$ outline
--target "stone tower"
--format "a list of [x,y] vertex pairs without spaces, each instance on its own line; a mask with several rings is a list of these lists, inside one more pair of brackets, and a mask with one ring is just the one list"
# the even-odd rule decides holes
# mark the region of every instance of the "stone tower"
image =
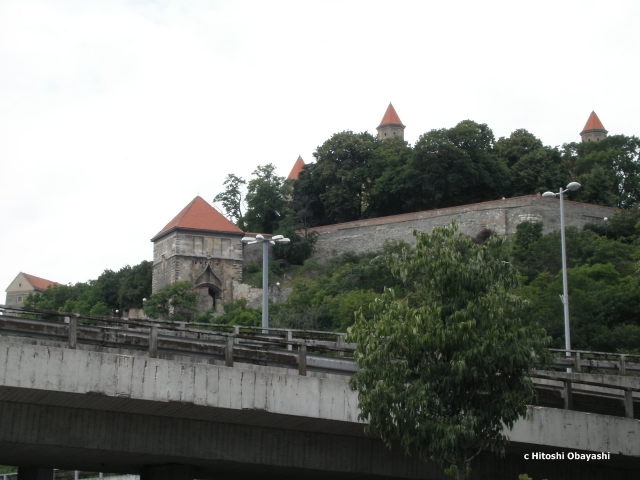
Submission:
[[378,134],[378,138],[382,140],[388,138],[392,138],[395,136],[399,136],[404,140],[404,131],[405,127],[402,123],[392,104],[390,103],[379,126],[377,128]]
[[583,130],[580,134],[582,139],[582,142],[599,141],[607,137],[608,132],[604,127],[602,123],[595,112],[596,111],[592,111],[585,126]]
[[151,240],[154,244],[152,287],[153,293],[170,284],[182,281],[191,281],[199,293],[198,311],[203,311],[212,308],[222,312],[222,303],[233,300],[233,281],[241,281],[243,262],[243,253],[241,240],[243,232],[198,195]]

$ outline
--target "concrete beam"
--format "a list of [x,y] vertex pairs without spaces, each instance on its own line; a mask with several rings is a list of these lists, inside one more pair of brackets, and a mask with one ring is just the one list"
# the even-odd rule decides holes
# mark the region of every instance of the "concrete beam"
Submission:
[[528,418],[518,421],[510,432],[506,430],[505,434],[514,442],[572,449],[591,452],[607,452],[629,456],[640,457],[640,420],[618,417],[542,407],[528,407]]
[[52,480],[54,477],[54,472],[52,468],[41,468],[27,467],[20,466],[18,469],[18,473],[17,480]]
[[153,466],[146,466],[141,469],[140,480],[193,480],[195,475],[195,470],[193,466],[189,465],[155,465]]

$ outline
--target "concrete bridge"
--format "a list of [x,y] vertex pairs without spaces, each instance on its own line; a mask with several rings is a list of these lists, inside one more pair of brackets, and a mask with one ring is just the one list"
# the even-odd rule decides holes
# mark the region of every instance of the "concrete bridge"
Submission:
[[[67,323],[54,312],[29,319],[5,308],[0,322],[0,463],[20,465],[21,478],[51,478],[51,468],[141,474],[141,479],[261,478],[397,478],[440,479],[444,476],[436,466],[406,456],[398,446],[388,450],[379,440],[363,436],[364,423],[358,419],[357,395],[348,388],[348,379],[355,366],[349,356],[353,349],[338,336],[324,332],[298,332],[272,329],[268,335],[245,328],[221,326],[208,331],[167,324],[68,315]],[[512,442],[506,460],[483,455],[475,465],[474,478],[517,478],[519,473],[543,473],[548,477],[566,478],[579,474],[581,478],[629,478],[630,469],[640,469],[640,422],[634,418],[634,392],[640,392],[640,378],[632,376],[553,372],[535,372],[540,391],[557,392],[566,406],[591,405],[615,415],[536,406],[530,407],[530,420],[521,420],[509,434]],[[610,452],[610,459],[598,461],[531,462],[523,458],[532,452]],[[629,374],[639,366],[626,360],[573,358],[567,360],[582,369],[594,364],[599,368],[621,368]]]

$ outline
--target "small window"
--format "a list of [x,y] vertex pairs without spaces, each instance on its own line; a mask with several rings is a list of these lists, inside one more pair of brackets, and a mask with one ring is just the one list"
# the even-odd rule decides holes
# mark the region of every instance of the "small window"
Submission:
[[22,302],[23,301],[23,297],[21,296],[18,297],[18,302]]
[[21,283],[19,283],[19,287],[21,287]]

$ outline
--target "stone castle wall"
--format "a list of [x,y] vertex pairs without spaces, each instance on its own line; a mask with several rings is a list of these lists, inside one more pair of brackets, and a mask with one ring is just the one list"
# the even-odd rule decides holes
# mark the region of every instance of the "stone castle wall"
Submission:
[[[454,219],[464,234],[475,237],[482,229],[489,229],[499,235],[511,235],[515,233],[517,225],[525,221],[542,222],[544,234],[559,230],[560,225],[559,200],[532,195],[481,203],[350,222],[313,228],[308,231],[319,234],[313,256],[321,262],[346,252],[365,253],[380,251],[387,239],[401,240],[415,245],[414,230],[431,232],[434,227],[449,225]],[[241,236],[216,233],[194,233],[180,231],[171,233],[154,243],[153,278],[152,287],[153,293],[167,285],[184,280],[195,281],[209,265],[221,284],[220,290],[212,297],[208,287],[200,289],[199,310],[204,311],[213,306],[214,298],[216,310],[222,312],[222,303],[239,298],[247,298],[250,306],[260,307],[262,291],[242,284],[242,270],[253,263],[262,266],[262,244],[243,245],[240,240]],[[618,209],[577,202],[565,201],[565,224],[582,229],[587,223],[603,223],[605,217],[611,218]],[[291,291],[273,286],[270,290],[270,300],[277,302],[285,301]],[[269,260],[276,260],[273,249],[269,244]]]
[[[415,245],[414,230],[431,232],[434,227],[448,225],[455,220],[464,234],[475,236],[483,229],[487,228],[500,235],[511,235],[515,233],[517,225],[525,221],[543,222],[543,232],[546,234],[560,229],[559,200],[535,195],[526,196],[467,205],[357,221],[312,228],[309,232],[316,232],[318,236],[315,251],[313,256],[321,261],[325,261],[334,256],[350,251],[358,253],[367,253],[381,250],[386,239],[402,240]],[[587,223],[602,223],[605,217],[611,218],[618,209],[614,208],[564,200],[566,226],[574,226],[581,230]]]

